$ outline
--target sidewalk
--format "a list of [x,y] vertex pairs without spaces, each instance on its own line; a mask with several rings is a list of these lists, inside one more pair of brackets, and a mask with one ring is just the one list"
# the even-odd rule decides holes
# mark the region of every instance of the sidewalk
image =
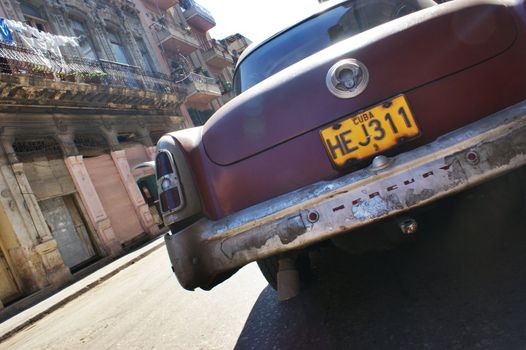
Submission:
[[110,278],[119,272],[150,254],[156,250],[164,246],[164,237],[160,236],[143,247],[124,256],[116,260],[65,288],[26,310],[8,319],[0,324],[0,342],[10,337],[14,334],[46,316],[48,314],[59,308]]

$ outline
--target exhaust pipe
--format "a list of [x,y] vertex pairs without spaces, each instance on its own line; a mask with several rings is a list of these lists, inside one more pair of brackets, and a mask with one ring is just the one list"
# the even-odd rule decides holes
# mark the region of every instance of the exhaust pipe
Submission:
[[398,218],[398,224],[401,231],[404,235],[411,235],[417,232],[418,228],[418,224],[416,220],[412,218],[408,217],[400,217],[402,218]]

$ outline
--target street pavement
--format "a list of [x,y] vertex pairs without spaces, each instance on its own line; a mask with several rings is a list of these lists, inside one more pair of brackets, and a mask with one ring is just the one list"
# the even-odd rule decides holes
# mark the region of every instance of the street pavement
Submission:
[[166,250],[162,248],[153,253],[39,321],[0,344],[0,349],[202,349],[229,349],[233,347],[255,301],[266,285],[256,266],[252,265],[239,272],[236,278],[229,281],[210,293],[202,291],[189,292],[182,289],[171,271]]
[[[494,197],[474,192],[462,199],[454,198],[443,201],[440,205],[418,214],[420,230],[417,235],[406,238],[402,245],[392,251],[351,258],[330,246],[320,247],[312,256],[315,276],[310,285],[298,298],[279,304],[273,290],[267,286],[255,264],[248,265],[227,281],[209,292],[184,292],[171,273],[165,248],[161,248],[0,344],[0,349],[345,349],[524,349],[526,345],[526,198],[517,192]],[[479,205],[489,201],[491,206]]]

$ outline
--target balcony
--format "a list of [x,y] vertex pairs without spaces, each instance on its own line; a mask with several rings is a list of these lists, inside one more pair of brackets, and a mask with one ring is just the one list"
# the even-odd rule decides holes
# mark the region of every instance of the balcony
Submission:
[[177,93],[182,92],[183,88],[180,84],[174,83],[170,77],[159,73],[146,72],[138,67],[102,60],[89,60],[84,58],[63,56],[63,57],[46,56],[31,49],[0,44],[0,105],[16,104],[36,106],[53,106],[53,108],[67,107],[148,110],[155,108],[165,110],[174,108],[178,102]]
[[222,94],[222,98],[223,104],[225,104],[235,97],[236,95],[233,88],[231,83],[228,82],[220,81],[220,89]]
[[192,0],[186,0],[181,2],[181,7],[183,10],[185,19],[189,25],[203,32],[207,31],[216,26],[215,20],[210,12],[206,9]]
[[233,58],[227,50],[221,46],[216,44],[211,44],[209,48],[205,48],[203,53],[203,57],[207,63],[208,66],[216,70],[221,70],[229,66],[233,66],[234,62]]
[[187,102],[195,104],[206,104],[220,97],[221,97],[221,90],[219,86],[216,82],[214,78],[207,77],[196,73],[190,73],[186,81],[187,87]]
[[178,3],[178,0],[145,0],[156,7],[158,6],[159,9],[165,11],[174,6]]
[[175,53],[179,52],[183,54],[187,55],[195,51],[199,48],[199,44],[197,40],[191,35],[189,29],[182,28],[170,25],[161,25],[157,27],[153,27],[154,34],[157,38],[159,44],[161,48]]

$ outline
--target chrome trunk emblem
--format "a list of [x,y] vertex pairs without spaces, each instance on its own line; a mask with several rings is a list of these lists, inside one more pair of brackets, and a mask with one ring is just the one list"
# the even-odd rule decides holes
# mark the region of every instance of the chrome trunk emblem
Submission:
[[367,86],[369,79],[369,74],[367,69],[363,63],[355,59],[344,59],[333,65],[329,70],[326,77],[326,83],[329,90],[332,93],[337,97],[342,98],[351,98],[356,96],[363,92]]

